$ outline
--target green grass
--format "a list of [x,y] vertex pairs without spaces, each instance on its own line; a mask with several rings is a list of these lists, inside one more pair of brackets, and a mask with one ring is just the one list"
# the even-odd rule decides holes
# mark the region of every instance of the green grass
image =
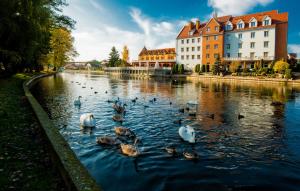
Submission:
[[0,190],[20,190],[24,191],[53,190],[66,190],[65,186],[57,170],[54,168],[44,140],[37,120],[29,104],[24,95],[22,85],[25,80],[30,78],[31,75],[18,74],[14,76],[6,79],[0,79],[0,144]]

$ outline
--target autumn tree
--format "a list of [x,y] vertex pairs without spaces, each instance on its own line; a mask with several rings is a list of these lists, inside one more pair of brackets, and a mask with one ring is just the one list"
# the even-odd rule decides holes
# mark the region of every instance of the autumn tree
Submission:
[[64,66],[66,62],[70,61],[72,58],[78,55],[73,45],[74,39],[71,35],[71,32],[65,28],[56,28],[51,31],[51,33],[50,46],[51,50],[49,54],[47,55],[48,59],[48,62],[54,65],[54,71],[57,68]]
[[122,58],[122,65],[125,66],[126,66],[129,60],[129,51],[126,45],[123,47]]
[[275,70],[273,71],[280,73],[280,74],[284,74],[287,69],[289,68],[289,64],[287,62],[281,61],[277,61],[275,64],[273,69]]

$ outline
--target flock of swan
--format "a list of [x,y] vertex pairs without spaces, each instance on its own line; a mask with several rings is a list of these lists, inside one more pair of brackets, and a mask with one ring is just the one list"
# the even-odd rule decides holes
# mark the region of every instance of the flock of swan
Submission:
[[[120,146],[121,152],[125,155],[132,157],[137,157],[140,153],[137,145],[140,141],[132,130],[126,127],[120,126],[116,126],[114,129],[117,138],[110,136],[102,136],[96,138],[96,143],[103,145],[116,145]],[[125,115],[126,111],[126,103],[122,103],[122,102],[118,97],[117,100],[107,100],[108,103],[112,103],[112,107],[117,114],[112,117],[112,121],[113,120],[122,124],[124,120],[123,116]],[[182,126],[178,129],[178,135],[185,141],[191,143],[195,143],[196,141],[194,128],[188,125]],[[88,128],[92,128],[96,126],[96,120],[93,113],[85,113],[80,116],[80,127],[83,129]],[[197,159],[198,157],[197,153],[192,151],[193,152],[186,152],[186,151],[181,154],[187,159]],[[175,147],[170,146],[165,148],[166,152],[172,155],[178,155],[177,151]],[[81,95],[74,101],[74,106],[81,106]],[[197,101],[188,101],[187,105],[197,106]],[[189,107],[179,109],[179,112],[184,113],[185,111],[189,112]],[[124,143],[121,141],[122,139],[131,140],[132,144]],[[148,101],[152,103],[157,102],[157,98],[154,98]],[[181,119],[174,121],[174,123],[181,125]],[[136,103],[138,99],[137,97],[131,100],[132,103]],[[214,114],[207,116],[214,120]],[[196,113],[190,112],[189,115],[196,116]],[[239,114],[238,117],[239,119],[245,117]],[[144,107],[150,107],[145,104]],[[170,106],[172,103],[169,99]],[[109,92],[105,91],[106,95]]]

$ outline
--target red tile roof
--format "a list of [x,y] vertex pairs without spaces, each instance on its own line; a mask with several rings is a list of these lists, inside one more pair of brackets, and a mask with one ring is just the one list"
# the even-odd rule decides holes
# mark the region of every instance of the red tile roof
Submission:
[[169,48],[159,49],[147,50],[145,46],[140,53],[139,56],[146,55],[157,55],[172,54],[176,54],[175,49],[176,48]]
[[[230,15],[219,17],[217,17],[217,21],[219,22],[222,27],[224,27],[227,22],[230,21],[233,25],[233,30],[249,30],[249,23],[252,18],[255,18],[258,22],[258,24],[256,28],[268,28],[271,26],[262,26],[262,21],[265,16],[269,16],[272,20],[272,27],[278,23],[287,22],[288,22],[288,14],[287,12],[283,13],[278,13],[278,11],[276,10],[271,10],[273,11],[268,11],[264,12],[249,14],[240,16],[236,16],[234,17]],[[189,25],[185,25],[180,32],[177,37],[177,39],[180,39],[192,37],[197,37],[201,35],[201,31],[202,31],[206,24],[207,23],[201,23],[200,27],[198,30],[197,29],[193,35],[189,35]],[[245,24],[245,25],[244,29],[237,29],[236,26],[239,21],[239,20],[243,20]],[[195,25],[194,23],[193,29],[195,29]]]

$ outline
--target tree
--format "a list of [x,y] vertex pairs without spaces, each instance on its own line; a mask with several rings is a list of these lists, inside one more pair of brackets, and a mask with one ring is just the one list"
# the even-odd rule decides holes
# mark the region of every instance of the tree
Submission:
[[219,53],[215,59],[215,62],[213,66],[212,67],[212,71],[213,75],[215,75],[219,74],[220,68],[220,66],[221,60],[219,55]]
[[51,31],[51,35],[50,44],[51,51],[48,55],[49,62],[54,65],[54,71],[57,68],[64,66],[66,62],[70,61],[72,58],[78,55],[73,45],[74,39],[71,35],[71,32],[65,28],[56,28]]
[[125,66],[126,66],[129,60],[129,51],[126,45],[123,47],[122,58],[122,65]]
[[19,71],[36,69],[36,70],[40,69],[41,64],[40,61],[44,60],[45,56],[50,50],[50,43],[51,31],[53,28],[64,27],[69,29],[73,28],[75,22],[68,17],[60,14],[62,11],[61,7],[66,5],[65,1],[61,0],[0,0],[0,62],[6,73],[12,74]]
[[242,64],[238,61],[234,61],[229,65],[229,69],[231,73],[236,73],[241,65]]
[[197,64],[195,67],[195,72],[198,73],[200,72],[200,64]]
[[184,65],[182,64],[180,64],[178,68],[178,72],[179,74],[183,74],[184,72]]
[[111,67],[116,67],[120,65],[120,61],[119,54],[115,47],[113,46],[109,55],[109,60],[108,60],[110,68]]
[[281,61],[277,61],[275,64],[273,69],[275,70],[273,71],[280,73],[280,74],[284,74],[287,69],[289,68],[289,64],[287,62]]

